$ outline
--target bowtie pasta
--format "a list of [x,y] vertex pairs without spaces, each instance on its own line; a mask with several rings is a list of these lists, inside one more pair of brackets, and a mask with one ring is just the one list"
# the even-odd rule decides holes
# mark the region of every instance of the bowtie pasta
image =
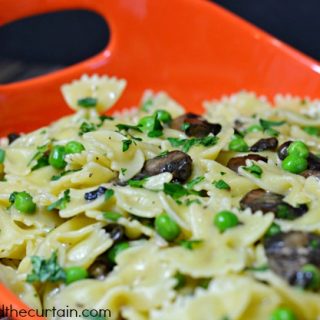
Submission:
[[[106,116],[105,111],[116,103],[126,85],[126,80],[88,75],[61,88],[66,102],[77,112],[28,134],[11,134],[0,141],[0,280],[29,305],[38,310],[52,308],[73,308],[79,311],[109,309],[108,317],[88,315],[88,319],[169,320],[299,320],[315,320],[320,318],[320,101],[280,96],[274,98],[275,109],[265,98],[246,92],[204,103],[205,113],[201,116],[187,111],[165,93],[146,92],[137,107]],[[68,317],[47,316],[51,319],[63,319]]]

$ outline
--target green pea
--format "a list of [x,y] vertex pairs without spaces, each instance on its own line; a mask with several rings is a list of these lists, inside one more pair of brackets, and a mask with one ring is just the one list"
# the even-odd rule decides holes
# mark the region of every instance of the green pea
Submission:
[[65,154],[67,154],[80,153],[81,151],[85,150],[84,145],[77,141],[71,141],[67,143],[65,147]]
[[82,267],[78,267],[76,266],[74,267],[69,267],[64,269],[66,276],[66,284],[69,284],[76,281],[84,279],[88,277],[88,273],[86,269]]
[[223,232],[228,229],[236,226],[239,224],[239,220],[237,216],[232,212],[231,211],[223,210],[225,211],[221,211],[215,215],[214,220],[214,225],[218,228],[220,232]]
[[229,143],[229,150],[235,151],[238,152],[245,152],[249,150],[249,148],[247,144],[243,138],[239,137],[234,139]]
[[274,223],[273,222],[267,230],[265,234],[266,237],[271,237],[281,232],[281,228],[278,224]]
[[301,271],[305,273],[309,273],[312,275],[311,278],[311,282],[309,283],[307,288],[313,290],[318,290],[320,287],[320,269],[315,266],[311,264],[308,264],[303,266]]
[[319,128],[310,126],[306,127],[304,127],[303,130],[307,133],[312,136],[318,136],[320,133],[320,132]]
[[171,114],[165,110],[159,109],[161,110],[157,110],[155,113],[158,119],[159,120],[164,123],[169,123],[172,119]]
[[246,129],[246,133],[256,132],[263,131],[263,127],[262,129],[261,125],[255,124],[256,125],[252,125]]
[[49,158],[49,164],[53,167],[57,169],[63,169],[66,165],[66,163],[64,159],[65,153],[65,147],[59,145],[55,145],[57,146],[54,146],[50,153]]
[[116,256],[121,252],[129,248],[129,243],[127,242],[122,242],[115,244],[112,248],[108,250],[107,254],[107,258],[111,263],[115,264],[116,262]]
[[0,164],[4,163],[5,157],[5,150],[4,150],[0,148]]
[[295,141],[289,145],[288,150],[287,148],[288,155],[293,155],[297,157],[307,158],[309,154],[309,150],[305,143],[304,143],[301,141]]
[[298,320],[296,316],[292,310],[288,308],[284,307],[280,307],[276,309],[275,309],[271,315],[270,320]]
[[32,196],[28,193],[24,191],[22,192],[18,192],[14,193],[13,202],[14,203],[14,207],[19,211],[25,213],[34,213],[36,209],[36,205],[33,201],[33,200]]
[[295,155],[288,155],[282,162],[282,167],[283,169],[292,173],[296,173],[297,174],[302,172],[307,169],[308,165],[308,162],[306,158],[299,157]]
[[155,119],[153,116],[148,116],[141,118],[138,123],[138,125],[143,131],[147,131],[148,132],[153,130],[154,129],[154,125]]
[[163,214],[158,215],[155,220],[155,228],[158,234],[163,238],[168,241],[172,241],[176,239],[180,234],[181,233],[181,229],[179,225],[167,214],[165,213],[161,213]]

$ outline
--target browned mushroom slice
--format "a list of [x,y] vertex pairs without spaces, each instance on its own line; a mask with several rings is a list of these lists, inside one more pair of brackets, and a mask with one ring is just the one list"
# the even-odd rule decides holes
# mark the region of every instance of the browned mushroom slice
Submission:
[[192,113],[188,113],[178,117],[174,119],[171,123],[170,127],[177,130],[184,131],[189,136],[200,138],[205,137],[211,133],[217,135],[221,130],[221,125],[217,124],[211,123],[196,115]]
[[290,145],[293,141],[288,141],[280,145],[277,151],[278,156],[280,160],[284,160],[288,155],[288,151],[287,150]]
[[315,170],[320,171],[320,158],[315,155],[311,153],[309,153],[309,155],[307,159],[308,161],[308,169],[311,170]]
[[171,121],[170,126],[172,129],[179,130],[179,131],[183,130],[183,125],[187,119],[195,119],[202,118],[198,115],[193,113],[187,113],[175,118]]
[[311,264],[317,267],[320,267],[320,237],[318,234],[296,231],[286,232],[287,233],[282,232],[271,237],[265,239],[264,246],[270,269],[286,280],[289,284],[307,288],[310,286],[310,278],[305,274],[307,273],[300,270],[307,264]]
[[114,242],[115,243],[121,241],[123,241],[125,237],[125,229],[122,225],[115,223],[110,223],[104,227],[104,229],[108,234],[109,232],[110,237]]
[[284,197],[282,195],[266,191],[262,189],[256,189],[249,192],[241,199],[240,204],[241,209],[250,208],[254,212],[260,210],[264,213],[273,212],[277,218],[282,219],[289,220],[293,220],[301,216],[308,211],[308,207],[304,204],[294,207],[287,202],[283,201]]
[[318,179],[320,179],[320,171],[316,170],[310,170],[308,169],[304,171],[299,175],[301,175],[306,178],[311,177],[309,176],[313,176],[317,178]]
[[267,150],[274,150],[276,149],[278,145],[278,141],[276,138],[272,137],[272,138],[261,139],[251,146],[250,151],[255,152],[259,152]]
[[109,271],[108,264],[108,263],[105,258],[104,259],[101,255],[100,257],[98,257],[96,261],[90,266],[88,270],[89,276],[90,278],[94,278],[99,280],[103,280],[107,275]]
[[134,179],[141,179],[147,177],[156,175],[161,173],[168,172],[172,173],[173,177],[173,181],[177,181],[183,183],[188,180],[191,175],[192,171],[192,158],[187,154],[181,151],[176,150],[169,152],[164,156],[158,156],[152,159],[146,161],[141,173],[137,175]]
[[235,157],[230,159],[227,164],[227,167],[237,173],[238,173],[238,171],[239,167],[244,166],[246,166],[246,160],[250,160],[257,161],[261,160],[262,161],[267,162],[267,158],[259,155],[253,154],[249,154],[245,156]]

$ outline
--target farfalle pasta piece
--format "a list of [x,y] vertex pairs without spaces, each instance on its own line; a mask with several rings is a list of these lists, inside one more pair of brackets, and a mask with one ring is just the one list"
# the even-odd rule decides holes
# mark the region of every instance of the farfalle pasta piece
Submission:
[[99,113],[102,113],[114,105],[121,95],[126,85],[126,80],[119,80],[115,77],[102,76],[94,75],[92,76],[84,75],[78,80],[74,80],[72,83],[63,85],[61,88],[65,100],[70,107],[75,110],[79,110],[81,106],[79,106],[79,100],[89,98],[95,99],[95,104],[94,106]]

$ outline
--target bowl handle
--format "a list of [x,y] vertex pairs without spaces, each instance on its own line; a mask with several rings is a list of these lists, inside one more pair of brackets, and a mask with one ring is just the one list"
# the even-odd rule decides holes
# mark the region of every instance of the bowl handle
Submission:
[[[0,26],[18,19],[34,15],[64,10],[81,9],[93,11],[101,15],[108,23],[111,35],[109,44],[102,52],[84,61],[49,74],[18,82],[0,85],[0,120],[2,124],[0,131],[0,136],[15,130],[22,132],[28,132],[46,124],[68,113],[69,111],[59,93],[61,85],[79,77],[84,73],[93,74],[110,74],[123,77],[118,67],[122,68],[123,64],[119,60],[119,54],[114,55],[114,51],[126,52],[125,45],[119,48],[119,38],[134,39],[135,27],[140,8],[146,6],[146,0],[31,0],[24,1],[16,0],[0,0]],[[23,113],[17,120],[17,106],[23,106]]]

